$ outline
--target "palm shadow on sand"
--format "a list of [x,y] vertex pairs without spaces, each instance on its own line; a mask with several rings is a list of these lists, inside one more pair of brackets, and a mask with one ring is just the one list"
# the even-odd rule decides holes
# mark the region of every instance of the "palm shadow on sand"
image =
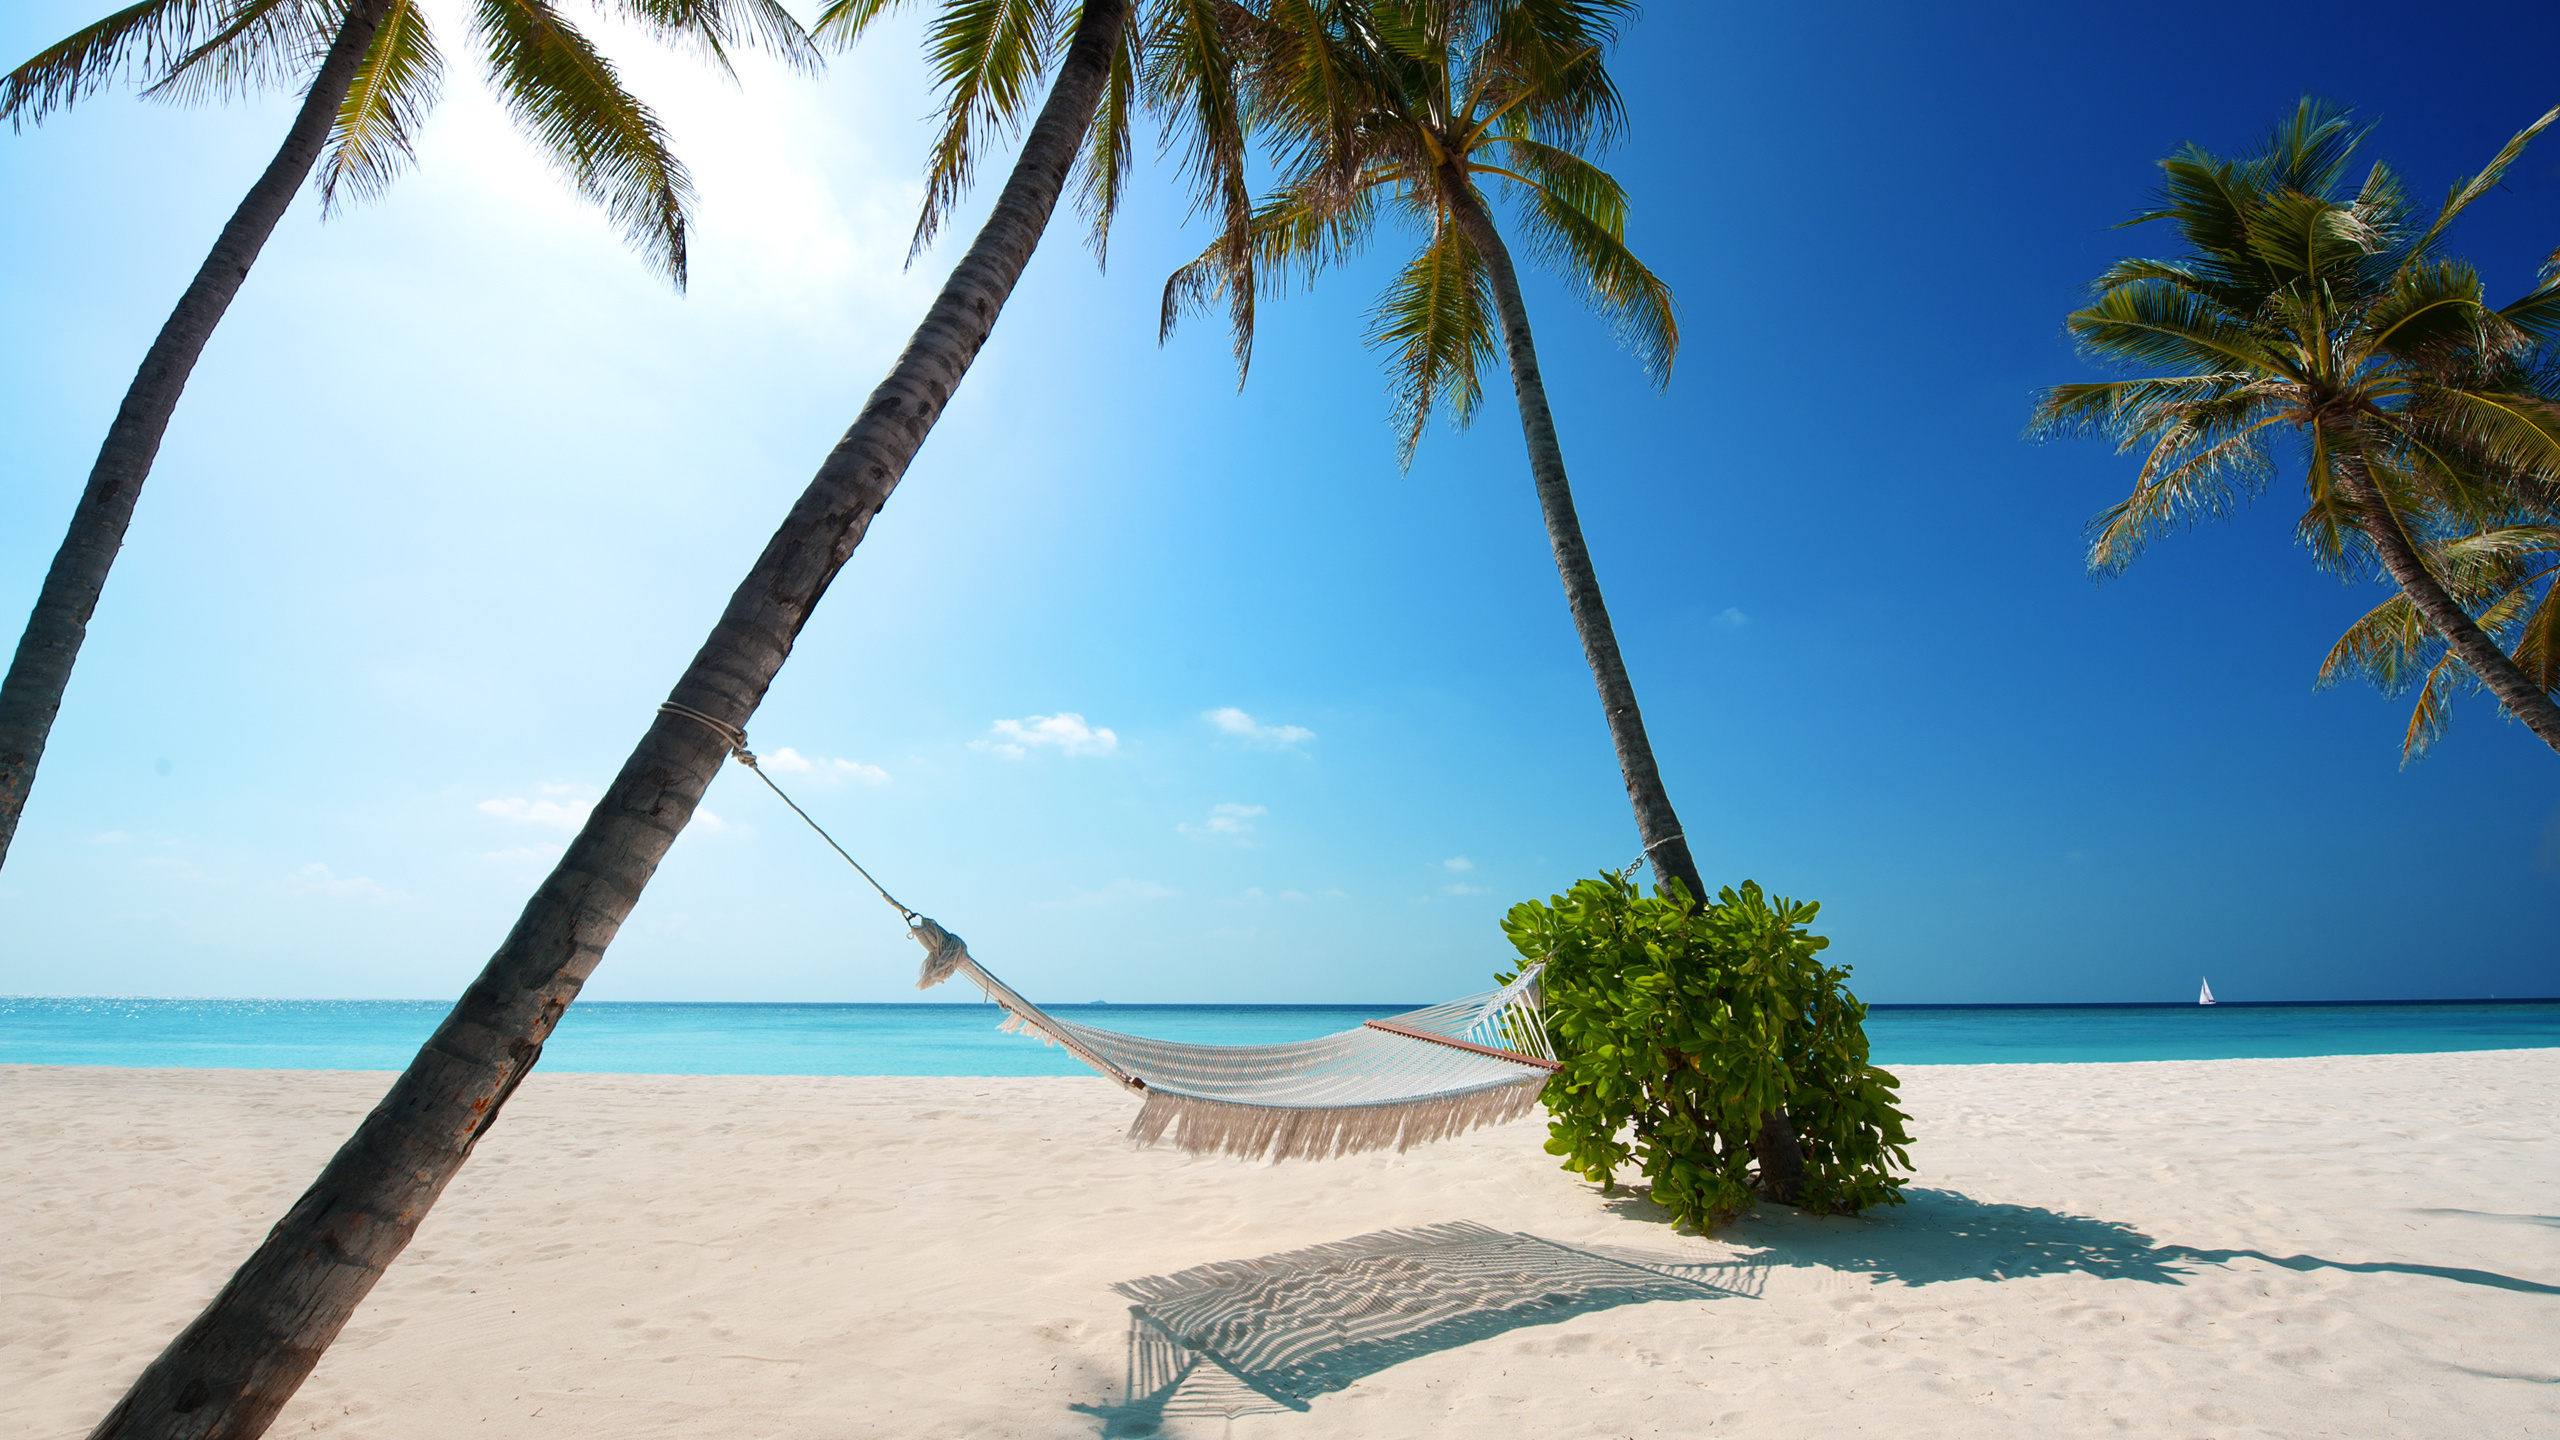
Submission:
[[[2292,1270],[2421,1276],[2530,1294],[2560,1295],[2560,1286],[2475,1268],[2395,1261],[2351,1261],[2304,1254],[2279,1255],[2252,1248],[2206,1248],[2162,1243],[2126,1224],[2032,1206],[1981,1201],[1956,1191],[1912,1187],[1905,1204],[1857,1218],[1819,1218],[1771,1208],[1755,1212],[1719,1232],[1720,1240],[1757,1249],[1754,1258],[1771,1267],[1805,1267],[1870,1275],[1912,1287],[1963,1279],[1999,1281],[2062,1273],[2158,1284],[2179,1284],[2202,1268],[2252,1260]],[[1660,1209],[1638,1195],[1612,1203],[1633,1217]]]
[[1608,1247],[1578,1247],[1467,1222],[1376,1233],[1279,1255],[1210,1264],[1115,1285],[1131,1304],[1126,1383],[1121,1404],[1070,1407],[1101,1422],[1102,1436],[1151,1435],[1169,1418],[1307,1411],[1315,1398],[1415,1357],[1463,1347],[1522,1327],[1551,1324],[1628,1304],[1757,1296],[1759,1265],[1749,1260],[1711,1262]]

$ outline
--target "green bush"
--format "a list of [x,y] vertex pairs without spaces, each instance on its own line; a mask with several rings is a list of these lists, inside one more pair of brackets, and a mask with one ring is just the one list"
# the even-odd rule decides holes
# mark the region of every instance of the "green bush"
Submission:
[[1513,907],[1503,927],[1523,957],[1548,964],[1542,979],[1546,1024],[1562,1068],[1544,1092],[1552,1119],[1546,1148],[1574,1172],[1605,1185],[1632,1159],[1678,1223],[1708,1229],[1749,1207],[1755,1191],[1753,1140],[1766,1114],[1782,1106],[1792,1121],[1805,1161],[1797,1205],[1818,1212],[1853,1212],[1900,1201],[1909,1144],[1892,1074],[1869,1064],[1863,1005],[1844,988],[1849,968],[1824,966],[1816,957],[1829,941],[1805,932],[1819,905],[1767,898],[1755,883],[1723,890],[1715,903],[1693,910],[1682,887],[1645,898],[1624,875],[1606,874],[1576,883],[1567,895]]

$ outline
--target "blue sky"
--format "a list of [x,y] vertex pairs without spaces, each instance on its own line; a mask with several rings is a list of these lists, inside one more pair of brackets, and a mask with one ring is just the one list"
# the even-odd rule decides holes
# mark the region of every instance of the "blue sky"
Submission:
[[[1738,7],[1657,3],[1616,60],[1635,130],[1612,164],[1637,199],[1633,241],[1679,292],[1687,346],[1660,394],[1563,287],[1536,277],[1529,295],[1583,515],[1673,795],[1707,876],[1814,899],[1861,995],[1884,1002],[2185,999],[2201,972],[2233,1000],[2560,993],[2560,760],[2474,699],[2430,758],[2398,766],[2402,702],[2310,681],[2335,633],[2376,598],[2318,574],[2289,539],[2292,492],[2158,547],[2103,587],[2080,568],[2081,528],[2130,478],[2104,445],[2021,442],[2031,391],[2084,374],[2058,324],[2101,265],[2170,243],[2121,221],[2181,140],[2239,147],[2309,90],[2356,105],[2419,194],[2434,194],[2559,98],[2547,9],[2472,5],[2413,26],[2400,6],[2160,5],[2123,17],[2050,5]],[[701,183],[692,293],[675,297],[552,179],[460,69],[410,175],[383,200],[322,224],[309,196],[286,221],[200,367],[139,509],[0,887],[0,990],[33,993],[441,997],[474,973],[913,322],[952,249],[900,270],[931,109],[910,27],[804,81],[750,66],[743,91],[616,37]],[[1252,384],[1240,395],[1213,328],[1155,344],[1156,289],[1202,239],[1158,165],[1097,271],[1072,227],[1055,227],[967,386],[815,620],[751,732],[836,834],[1027,993],[1060,1000],[1417,1001],[1477,988],[1504,959],[1501,910],[1633,855],[1637,842],[1531,497],[1505,385],[1470,432],[1435,431],[1402,475],[1360,318],[1396,248],[1266,311]],[[0,418],[0,614],[20,623],[132,365],[285,122],[285,101],[188,110],[107,96],[0,148]],[[597,998],[885,1000],[912,997],[913,946],[789,813],[733,769],[670,856],[587,993]],[[2456,234],[2505,295],[2560,238],[2560,141],[2547,141]],[[97,1],[27,0],[0,11],[0,48],[13,62],[92,17]]]

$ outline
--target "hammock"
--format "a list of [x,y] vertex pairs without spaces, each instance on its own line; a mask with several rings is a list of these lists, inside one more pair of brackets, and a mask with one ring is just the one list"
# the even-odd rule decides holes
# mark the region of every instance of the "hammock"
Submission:
[[1144,1038],[1060,1020],[1024,999],[972,959],[964,942],[930,919],[915,915],[910,932],[927,951],[917,988],[930,988],[958,972],[1007,1013],[1001,1030],[1035,1035],[1145,1099],[1129,1133],[1133,1142],[1148,1146],[1166,1140],[1193,1154],[1223,1153],[1251,1159],[1324,1158],[1390,1148],[1398,1151],[1529,1114],[1557,1065],[1540,1019],[1537,965],[1499,989],[1402,1014],[1314,1040],[1264,1046],[1212,1046]]
[[711,727],[745,765],[897,910],[927,953],[917,988],[928,989],[959,972],[1005,1011],[1004,1031],[1037,1035],[1145,1100],[1129,1132],[1133,1143],[1150,1146],[1166,1139],[1192,1154],[1223,1153],[1250,1159],[1326,1158],[1442,1140],[1530,1113],[1558,1064],[1543,1026],[1535,964],[1502,988],[1395,1016],[1314,1040],[1267,1046],[1213,1046],[1148,1039],[1059,1020],[1030,1003],[977,963],[961,939],[899,901],[761,769],[741,729],[671,700],[659,710]]

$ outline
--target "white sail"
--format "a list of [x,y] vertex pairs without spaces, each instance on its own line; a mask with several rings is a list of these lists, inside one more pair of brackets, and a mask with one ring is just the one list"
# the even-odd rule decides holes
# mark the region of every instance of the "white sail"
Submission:
[[2209,1006],[2216,1004],[2215,999],[2211,991],[2208,980],[2202,984],[2198,1001],[2198,1005]]

